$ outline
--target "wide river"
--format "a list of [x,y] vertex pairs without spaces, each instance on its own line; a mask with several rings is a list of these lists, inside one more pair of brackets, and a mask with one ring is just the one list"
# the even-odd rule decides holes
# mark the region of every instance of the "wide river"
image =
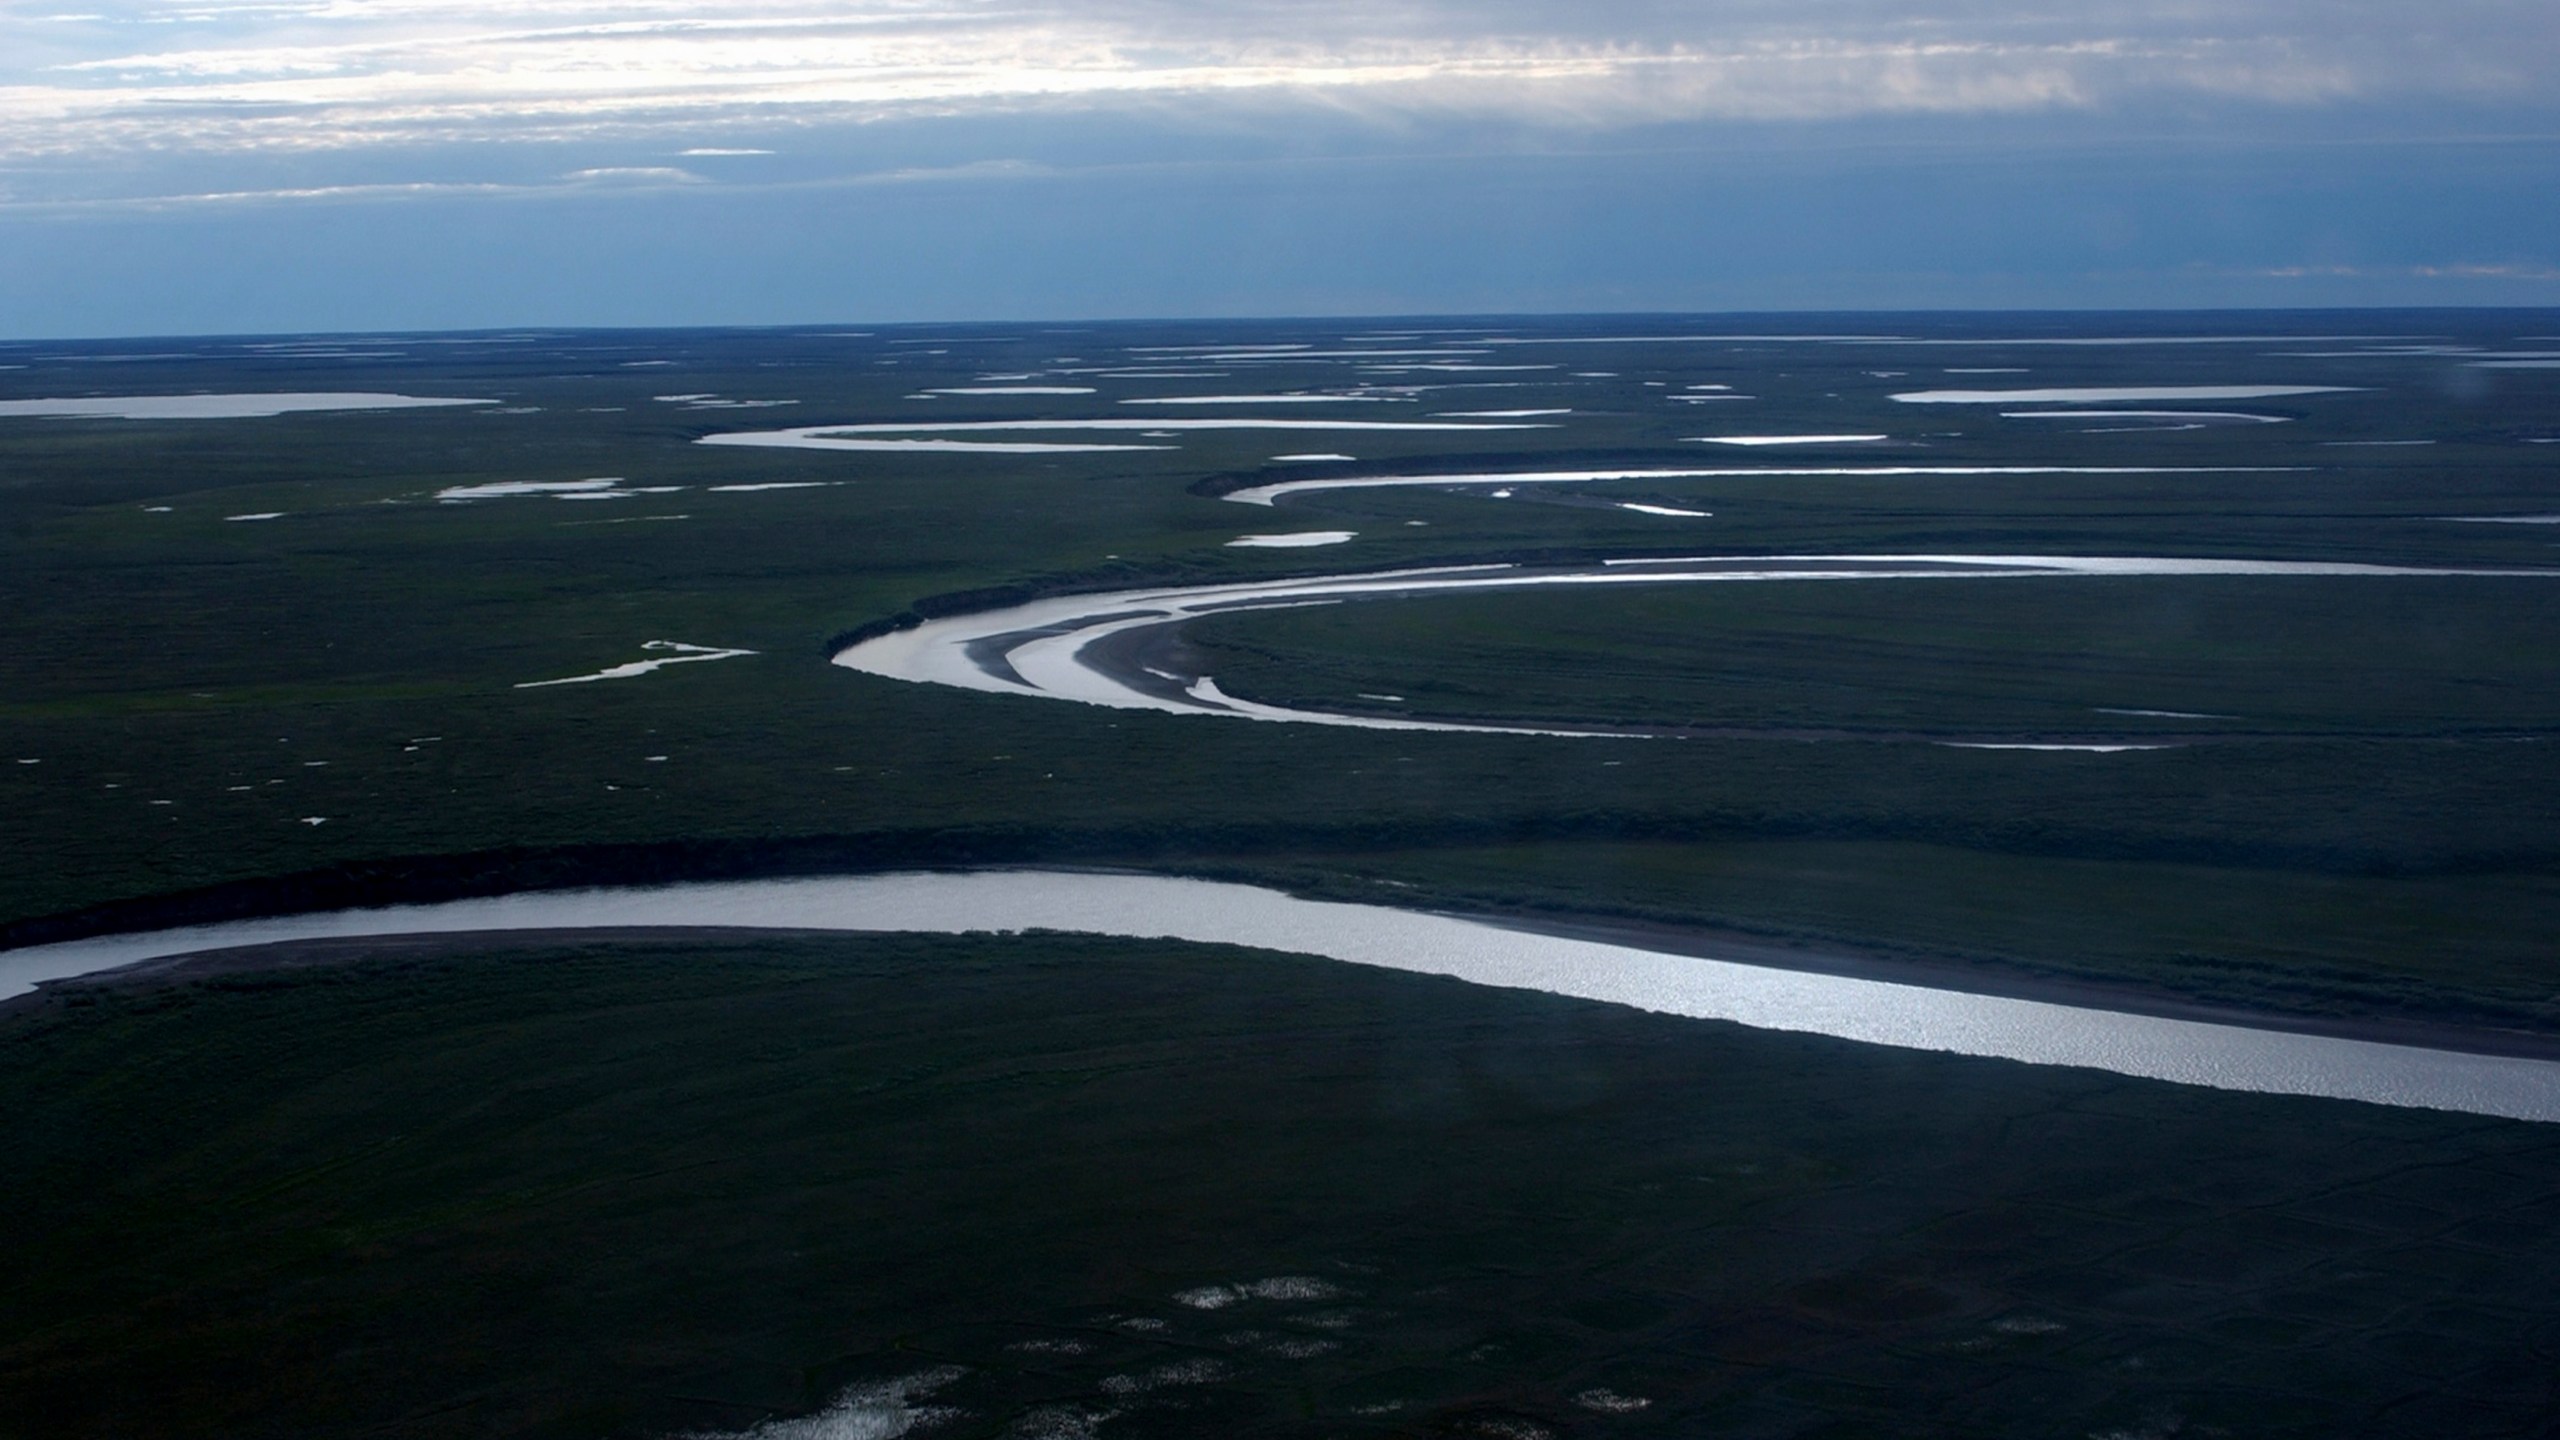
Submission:
[[38,983],[176,955],[302,939],[602,927],[728,927],[827,931],[964,933],[1034,929],[1235,944],[1636,1007],[1655,1012],[1904,1047],[2103,1071],[2230,1090],[2323,1097],[2541,1121],[2560,1121],[2560,1063],[2143,1015],[1753,965],[1522,931],[1459,916],[1301,899],[1266,889],[1182,878],[1082,872],[1002,870],[959,873],[917,873],[530,893],[429,905],[332,912],[100,938],[0,952],[0,997],[26,993]]

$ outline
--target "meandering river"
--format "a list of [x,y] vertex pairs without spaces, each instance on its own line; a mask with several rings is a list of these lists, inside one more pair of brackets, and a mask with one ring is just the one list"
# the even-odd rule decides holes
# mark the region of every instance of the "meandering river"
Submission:
[[[1358,728],[1598,737],[1627,735],[1628,729],[1534,727],[1404,718],[1262,704],[1226,693],[1206,674],[1181,672],[1170,653],[1141,660],[1143,638],[1209,614],[1489,590],[1778,581],[2061,579],[2118,576],[2393,577],[2474,575],[2560,577],[2560,570],[2456,569],[2253,559],[1965,554],[1833,554],[1827,555],[1646,557],[1570,566],[1485,564],[1054,596],[1006,607],[937,619],[862,641],[836,654],[835,663],[887,678],[1112,707]],[[2120,750],[2139,746],[2101,745],[2069,748]]]
[[176,955],[301,939],[605,927],[726,927],[822,931],[959,933],[1034,929],[1235,944],[1636,1007],[1656,1012],[1903,1047],[2104,1071],[2229,1090],[2323,1097],[2541,1121],[2560,1121],[2560,1062],[2466,1053],[2123,1012],[1753,965],[1523,931],[1461,916],[1303,899],[1256,887],[1171,877],[1079,872],[1012,870],[900,874],[532,893],[419,906],[343,911],[108,937],[0,952],[0,996],[23,994],[38,983]]

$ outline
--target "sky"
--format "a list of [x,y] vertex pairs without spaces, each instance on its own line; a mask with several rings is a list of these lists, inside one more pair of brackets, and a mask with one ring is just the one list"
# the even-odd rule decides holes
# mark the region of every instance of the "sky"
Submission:
[[41,337],[560,325],[763,324],[1195,316],[1868,309],[2560,304],[2560,6],[2545,0],[742,0],[0,0],[0,336]]

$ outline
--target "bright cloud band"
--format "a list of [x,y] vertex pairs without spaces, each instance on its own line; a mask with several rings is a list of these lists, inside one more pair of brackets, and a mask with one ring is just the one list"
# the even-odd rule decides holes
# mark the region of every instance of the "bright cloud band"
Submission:
[[2533,6],[2450,0],[2422,16],[2368,8],[2351,16],[2280,0],[2236,0],[2202,20],[2191,5],[2125,4],[2088,14],[1872,4],[1821,7],[1578,7],[1538,0],[1509,5],[1152,3],[1147,0],[1058,0],[1015,7],[961,0],[682,4],[666,0],[382,0],[221,0],[184,4],[129,0],[89,12],[0,16],[0,144],[19,157],[82,155],[117,146],[283,150],[506,137],[564,138],[946,113],[959,109],[1265,92],[1359,107],[1503,115],[1571,127],[1711,117],[1779,118],[2081,106],[2162,88],[2292,103],[2409,90],[2526,97],[2549,92],[2552,20]]

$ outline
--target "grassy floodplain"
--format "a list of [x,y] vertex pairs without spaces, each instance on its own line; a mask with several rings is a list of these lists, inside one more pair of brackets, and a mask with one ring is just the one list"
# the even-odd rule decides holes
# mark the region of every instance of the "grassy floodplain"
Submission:
[[[1274,881],[1308,893],[1691,927],[2268,1009],[2550,1033],[2560,1024],[2560,674],[2548,642],[2560,579],[2176,578],[1755,584],[1392,601],[1216,618],[1185,638],[1232,694],[1411,715],[1601,719],[1690,731],[1644,741],[1385,733],[1171,716],[889,682],[827,665],[832,641],[870,626],[1059,591],[1529,559],[1864,553],[2174,555],[2560,570],[2560,373],[2493,363],[2560,320],[2544,312],[1480,321],[1459,337],[1362,322],[364,337],[364,342],[174,341],[0,345],[0,398],[367,390],[492,404],[199,420],[0,417],[0,936],[12,943],[190,919],[561,884],[941,863],[1109,863]],[[485,1063],[527,1089],[599,1082],[564,1036],[634,1015],[618,985],[691,984],[697,1008],[836,966],[784,945],[516,970],[456,962],[40,1008],[9,1018],[13,1142],[40,1143],[55,1235],[85,1234],[71,1197],[156,1145],[154,1075],[179,1083],[273,1004],[308,1036],[237,1097],[235,1156],[302,1127],[312,1084],[397,1100],[372,1025],[414,1010],[412,1044],[562,983],[558,1026]],[[507,1381],[513,1411],[399,1412],[421,1432],[626,1433],[804,1410],[875,1371],[830,1360],[935,1325],[1068,1312],[1016,1306],[898,1319],[918,1288],[886,1285],[860,1320],[815,1320],[754,1362],[791,1374],[716,1414],[657,1409],[666,1374],[612,1366]],[[2125,1085],[2153,1143],[2226,1145],[2230,1178],[2284,1125],[2399,1127],[2416,1173],[2533,1173],[2540,1132]],[[185,1338],[79,1329],[160,1282],[34,1269],[8,1281],[62,1332],[12,1331],[6,1381],[72,1417],[102,1355],[159,1355],[137,1406],[205,1394]],[[1523,428],[916,432],[906,436],[1153,446],[1100,452],[824,451],[698,445],[704,435],[788,426],[1253,417]],[[1818,1154],[1853,1156],[1891,1121],[1909,1058],[1735,1036]],[[433,1167],[364,1203],[421,1238],[404,1265],[467,1251],[476,1214],[537,1250],[612,1188],[554,1207]],[[362,1294],[284,1301],[308,1264],[257,1239],[315,1223],[242,1158],[230,1296],[315,1335]],[[1197,1271],[1060,1288],[1039,1304],[1110,1306],[1358,1254],[1241,1237]],[[1764,474],[1330,490],[1249,507],[1220,496],[1283,478],[1705,467]],[[2336,388],[2251,399],[1911,404],[1916,390],[2261,385]],[[1928,1122],[1949,1136],[2095,1081],[1958,1065],[1986,1089]],[[1812,1414],[1877,1425],[1885,1402],[1779,1348],[1762,1377]],[[357,1373],[316,1365],[266,1380],[282,1434],[356,1424],[319,1400]],[[703,1134],[754,1112],[735,1044],[681,1050],[706,1090]],[[1963,1181],[1880,1157],[1871,1184],[1965,1228]],[[212,1182],[173,1162],[104,1210],[148,1231]],[[641,1285],[578,1323],[609,1349],[677,1300]],[[1480,1260],[1546,1199],[1449,1207]],[[1550,1428],[1620,1425],[1552,1387],[1499,1402]],[[1232,1030],[1165,1044],[1199,1058],[1310,1001],[1283,985]],[[502,1178],[525,1163],[488,1134],[451,1132],[451,1165]],[[2440,1195],[2367,1232],[2412,1247],[2452,1233]],[[2187,1191],[2140,1190],[2140,1202],[2223,1234],[2238,1213]],[[2081,1370],[2091,1427],[2153,1423],[2108,1405],[2152,1392]],[[2181,1285],[2140,1246],[2111,1251],[2057,1223],[2040,1244],[2121,1255],[2124,1276]],[[616,678],[536,685],[682,655],[652,641],[754,653]],[[2061,739],[2198,742],[2110,754],[1952,747]],[[1480,1391],[1453,1380],[1407,1398],[1457,1427]],[[2551,1276],[2549,1259],[2505,1232],[2480,1243],[2516,1276]],[[1352,530],[1323,549],[1232,549],[1240,534]],[[1543,1001],[1472,996],[1490,1026],[1545,1024]],[[1853,1307],[1838,1325],[1907,1360],[1882,1313]],[[1309,1192],[1294,1214],[1369,1225],[1344,1192]],[[853,1123],[816,1071],[798,1124]],[[1987,1139],[2033,1189],[2065,1162]],[[322,1126],[308,1164],[375,1173]],[[1743,447],[1722,437],[1883,435],[1884,439]],[[1895,340],[1672,339],[1798,330]],[[2549,1321],[2520,1298],[2496,1325],[2539,1336]],[[1741,1254],[1795,1222],[1697,1243]],[[1128,404],[1298,392],[1322,402]],[[779,1266],[779,1232],[756,1232],[735,1253]],[[128,1083],[98,1056],[168,1055]],[[965,1228],[910,1253],[977,1253]],[[460,500],[443,491],[603,484]],[[1182,1214],[1228,1214],[1212,1186]],[[1802,1276],[1853,1274],[1823,1250]],[[1519,1166],[1499,1144],[1464,1163]]]
[[26,1435],[610,1435],[720,1432],[838,1405],[842,1433],[955,1435],[1573,1435],[2530,1434],[2551,1414],[2558,1150],[2547,1126],[2248,1096],[1758,1032],[1240,950],[1075,939],[622,939],[308,947],[288,966],[70,991],[15,1008],[0,1070],[16,1175],[0,1362],[0,1428]]
[[[1595,840],[1700,848],[1702,874],[1743,850],[1780,872],[1804,842],[1895,845],[1897,877],[1940,889],[2013,868],[2036,906],[2125,943],[2146,877],[2203,864],[2277,898],[2343,875],[2453,887],[2522,953],[2550,953],[2555,772],[2540,739],[2555,696],[2538,581],[2068,582],[1882,592],[1774,587],[1372,605],[1203,628],[1240,694],[1383,693],[1490,714],[1608,711],[1752,727],[1889,731],[1857,745],[1707,735],[1672,746],[1378,736],[1166,719],[890,685],[824,667],[827,638],[939,598],[1519,557],[1707,553],[2159,553],[2501,568],[2551,562],[2553,526],[2445,520],[2550,511],[2560,400],[2549,371],[2478,366],[2537,316],[2395,315],[2378,328],[2471,351],[2383,354],[2394,340],[2141,345],[1533,342],[1729,325],[1520,323],[1476,355],[1197,362],[1153,346],[1302,343],[1312,349],[1465,350],[1456,340],[1345,343],[1343,326],[485,336],[367,342],[345,360],[232,343],[14,347],[11,395],[335,388],[495,399],[490,407],[200,421],[0,420],[7,758],[0,775],[14,861],[0,877],[0,924],[29,939],[86,910],[133,924],[196,894],[210,912],[514,883],[915,859],[1092,859],[1373,873],[1388,855]],[[1064,455],[837,453],[700,447],[700,435],[789,424],[1208,415],[1546,425],[1484,432],[1058,432],[1030,438],[1168,447]],[[1260,510],[1214,496],[1280,474],[1700,466],[2075,466],[2142,474],[1790,476],[1329,492]],[[2002,417],[2017,406],[1896,403],[1913,388],[2239,381],[2357,387],[2270,400],[2039,407],[2258,413],[2276,424]],[[2374,316],[1882,318],[1870,332],[1961,342],[2114,333],[2377,334]],[[2540,1017],[2555,988],[2467,947],[2406,955],[2389,969],[2451,1009]],[[2228,743],[2113,758],[1949,750],[1928,731],[2173,733],[2202,723]],[[1778,887],[1754,922],[1864,945],[1910,940],[1891,911],[1854,922],[1815,885]],[[2153,933],[2128,963],[2149,983],[2222,989],[2216,939]],[[652,639],[758,652],[620,681],[515,689],[647,658]],[[545,495],[438,504],[443,489],[609,477],[642,494],[575,504]],[[1567,908],[1659,910],[1665,887],[1577,865]],[[1373,396],[1339,405],[1131,407],[1123,401],[1333,389]],[[1233,536],[1296,528],[1356,529],[1351,543],[1302,552],[1226,548]],[[1886,442],[1756,448],[1698,444],[1700,435],[1872,434]],[[2286,902],[2234,920],[2230,947],[2270,945]],[[2232,713],[2219,723],[2079,713],[2097,706]],[[1618,509],[1632,500],[1715,512],[1690,520]],[[1028,382],[1092,395],[954,394]],[[1288,453],[1356,453],[1353,462],[1271,462]],[[1455,411],[1571,411],[1450,421]]]

